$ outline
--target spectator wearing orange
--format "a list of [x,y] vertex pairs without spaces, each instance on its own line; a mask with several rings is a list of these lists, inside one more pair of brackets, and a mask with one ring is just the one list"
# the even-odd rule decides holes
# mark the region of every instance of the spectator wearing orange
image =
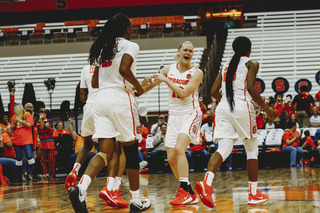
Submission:
[[280,116],[285,107],[286,104],[285,103],[283,100],[283,94],[278,94],[278,92],[275,96],[274,111],[278,114],[276,115]]
[[299,146],[299,142],[300,134],[296,129],[296,124],[291,122],[290,122],[288,126],[289,129],[285,131],[282,137],[283,141],[283,151],[286,153],[290,153],[290,167],[294,167],[299,166],[299,163],[302,157],[304,151]]
[[[16,154],[16,159],[17,159],[16,163],[18,175],[19,178],[23,177],[22,176],[22,151],[24,151],[26,155],[28,162],[28,163],[32,170],[32,174],[34,175],[35,175],[35,171],[34,167],[35,161],[33,158],[32,153],[32,146],[33,142],[32,133],[32,127],[34,123],[32,116],[30,113],[26,113],[22,105],[20,104],[15,104],[13,107],[14,116],[11,119],[11,124],[10,128],[12,131],[12,136],[11,138],[14,145],[14,147]],[[31,179],[33,179],[30,173],[28,176]]]
[[311,136],[310,137],[310,132],[309,130],[305,130],[304,133],[305,137],[304,139],[305,141],[301,148],[305,149],[306,150],[307,150],[309,156],[309,160],[311,158],[312,163],[319,152],[320,154],[320,146],[317,147],[314,142]]
[[[41,107],[39,114],[39,122],[37,125],[38,129],[38,133],[41,141],[40,150],[41,161],[42,167],[42,177],[46,178],[53,177],[54,177],[55,173],[55,156],[56,150],[53,137],[53,133],[54,131],[52,127],[53,125],[52,121],[53,120],[47,119],[47,113],[45,109]],[[47,166],[47,162],[48,160],[48,164]]]
[[10,125],[9,118],[8,114],[3,114],[2,117],[0,125],[1,131],[2,133],[6,133],[5,132],[8,126],[9,127]]
[[[13,144],[11,138],[9,134],[11,134],[11,130],[9,127],[8,130],[6,132],[2,133],[2,141],[4,145],[4,148],[3,157],[15,159],[16,157],[16,156]],[[0,133],[1,135],[1,131]]]
[[144,160],[147,155],[146,144],[146,140],[147,136],[149,133],[148,129],[145,127],[141,127],[141,137],[142,135],[141,141],[140,139],[138,144],[139,154],[139,164],[140,170],[144,169],[148,164],[148,162]]

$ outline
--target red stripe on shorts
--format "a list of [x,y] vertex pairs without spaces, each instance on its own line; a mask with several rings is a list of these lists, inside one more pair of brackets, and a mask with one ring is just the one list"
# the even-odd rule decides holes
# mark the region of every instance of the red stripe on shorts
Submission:
[[249,115],[250,127],[250,135],[252,139],[252,132],[251,129],[252,131],[251,123],[251,119],[249,107],[248,101],[247,103],[246,101]]
[[135,131],[135,124],[133,112],[132,106],[132,102],[130,96],[131,95],[127,92],[128,97],[130,102],[130,108],[132,117],[133,125],[133,130],[134,136],[136,136]]
[[189,133],[190,135],[190,131],[193,124],[198,115],[198,111],[196,111],[196,115],[191,124],[189,129]]

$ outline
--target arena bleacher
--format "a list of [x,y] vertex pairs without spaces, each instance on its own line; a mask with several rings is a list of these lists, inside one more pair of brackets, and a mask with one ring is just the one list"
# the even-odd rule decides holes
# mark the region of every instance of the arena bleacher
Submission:
[[[17,89],[16,96],[16,100],[22,100],[25,83],[32,83],[36,94],[37,101],[43,101],[48,109],[49,107],[49,95],[46,87],[43,81],[49,78],[56,78],[55,88],[52,94],[52,109],[59,109],[62,101],[69,100],[73,109],[74,104],[76,87],[80,80],[81,69],[88,63],[87,60],[88,54],[62,54],[60,55],[28,56],[24,57],[6,57],[0,58],[0,91],[4,106],[7,106],[10,100],[7,85],[8,80],[15,80]],[[176,53],[177,49],[162,49],[158,50],[141,50],[137,59],[137,77],[141,82],[146,76],[150,76],[158,72],[161,65],[166,65],[174,63],[174,57]],[[148,112],[158,112],[158,89],[154,89],[146,94],[138,98],[139,104],[148,108]],[[161,103],[160,107],[162,111],[168,110],[168,88],[164,85],[160,85],[160,93]],[[204,48],[195,48],[192,63],[199,65]]]
[[223,65],[228,58],[232,57],[233,53],[231,45],[233,40],[239,36],[246,36],[252,40],[252,50],[251,59],[256,60],[260,63],[260,68],[257,77],[263,79],[266,85],[265,91],[262,95],[266,97],[275,95],[271,87],[272,80],[278,77],[285,77],[289,82],[289,90],[286,94],[296,95],[294,88],[295,82],[301,78],[305,78],[311,81],[313,86],[313,96],[319,89],[318,84],[315,80],[315,73],[320,69],[320,39],[319,35],[320,31],[320,10],[302,10],[300,11],[284,11],[278,12],[248,13],[244,14],[245,20],[257,20],[257,26],[252,28],[229,29],[224,55],[221,64]]

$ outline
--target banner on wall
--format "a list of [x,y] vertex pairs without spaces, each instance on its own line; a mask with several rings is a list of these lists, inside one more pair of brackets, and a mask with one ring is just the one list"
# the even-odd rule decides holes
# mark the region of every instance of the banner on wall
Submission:
[[256,78],[256,85],[255,83],[256,88],[260,95],[261,94],[264,92],[265,88],[265,84],[263,80],[259,78]]
[[315,77],[316,82],[320,85],[320,71],[318,71]]
[[289,84],[288,80],[282,77],[277,77],[279,78],[275,78],[272,82],[272,87],[273,91],[277,93],[282,94],[286,93],[289,89]]
[[298,94],[299,92],[299,90],[301,86],[306,85],[308,87],[308,91],[306,92],[310,92],[312,88],[312,83],[307,79],[302,79],[298,80],[295,84],[295,90]]

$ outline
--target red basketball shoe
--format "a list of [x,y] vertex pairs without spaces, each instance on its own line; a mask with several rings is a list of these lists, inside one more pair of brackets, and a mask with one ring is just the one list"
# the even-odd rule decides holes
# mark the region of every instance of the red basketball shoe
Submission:
[[71,171],[68,175],[66,179],[65,186],[64,186],[67,191],[70,187],[75,187],[76,182],[78,177],[76,173],[76,171]]
[[213,190],[211,186],[207,185],[205,181],[200,181],[202,182],[198,182],[195,184],[195,188],[200,198],[203,203],[204,204],[209,207],[212,208],[214,207],[214,203],[212,197]]
[[269,197],[268,194],[262,194],[260,190],[257,190],[257,191],[256,195],[251,195],[253,194],[249,193],[248,202],[249,205],[255,205],[268,201]]
[[176,197],[169,203],[172,205],[184,205],[188,204],[193,201],[193,199],[190,193],[186,191],[182,188],[179,188],[177,192]]

